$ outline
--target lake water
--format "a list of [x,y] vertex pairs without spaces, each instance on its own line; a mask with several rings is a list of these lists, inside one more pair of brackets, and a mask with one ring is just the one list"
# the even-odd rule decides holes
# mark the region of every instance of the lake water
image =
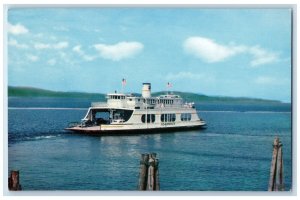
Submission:
[[291,104],[245,105],[203,103],[196,105],[200,115],[208,124],[207,129],[179,132],[117,136],[102,136],[97,137],[75,134],[63,130],[69,122],[80,121],[84,116],[92,100],[80,99],[50,98],[9,98],[8,105],[8,170],[20,170],[20,180],[23,190],[136,190],[138,182],[140,153],[156,152],[159,159],[159,169],[161,190],[172,191],[266,191],[268,186],[270,167],[272,156],[272,144],[275,136],[279,136],[283,144],[284,174],[285,190],[290,190],[292,186],[292,163],[291,146],[292,142],[291,123]]

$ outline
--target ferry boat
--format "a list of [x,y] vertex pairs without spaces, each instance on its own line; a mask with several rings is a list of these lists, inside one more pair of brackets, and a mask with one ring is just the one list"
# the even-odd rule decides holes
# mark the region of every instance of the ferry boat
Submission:
[[167,94],[154,97],[151,96],[151,83],[143,83],[142,92],[142,96],[135,96],[131,94],[117,93],[118,92],[106,94],[107,102],[92,102],[91,106],[88,110],[85,116],[80,123],[70,125],[66,130],[83,133],[92,134],[100,134],[121,133],[131,132],[136,133],[152,131],[167,131],[181,129],[196,129],[205,127],[206,122],[199,117],[195,108],[194,103],[185,103],[183,99],[178,95],[172,94]]

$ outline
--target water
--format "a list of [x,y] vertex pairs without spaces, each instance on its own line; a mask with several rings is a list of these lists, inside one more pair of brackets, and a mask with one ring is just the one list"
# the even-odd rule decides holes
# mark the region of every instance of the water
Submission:
[[[194,131],[118,136],[110,136],[94,137],[70,133],[63,130],[71,121],[79,121],[85,114],[90,101],[85,99],[25,98],[9,98],[8,121],[8,170],[16,169],[20,170],[20,181],[24,190],[136,190],[139,176],[139,159],[141,153],[150,152],[156,152],[160,160],[159,167],[161,190],[174,191],[266,191],[268,186],[270,165],[272,154],[272,143],[275,136],[279,136],[283,144],[285,190],[290,190],[292,182],[291,127],[291,119],[290,104],[254,105],[235,105],[231,104],[217,105],[209,103],[203,103],[197,105],[201,116],[208,124],[207,129]],[[36,107],[45,107],[42,110]]]

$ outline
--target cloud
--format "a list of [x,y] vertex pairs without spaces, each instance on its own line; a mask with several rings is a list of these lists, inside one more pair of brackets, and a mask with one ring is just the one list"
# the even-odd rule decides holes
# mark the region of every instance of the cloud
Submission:
[[82,49],[81,51],[81,47],[82,46],[78,45],[74,47],[73,48],[72,50],[82,57],[84,60],[88,61],[92,61],[96,59],[96,56],[92,56],[85,54],[85,53]]
[[245,48],[241,46],[233,46],[231,47],[218,44],[212,40],[208,38],[200,37],[190,37],[184,41],[183,47],[186,52],[199,58],[209,63],[218,62],[222,61],[227,58],[235,55],[245,50]]
[[279,57],[277,53],[269,52],[263,49],[258,46],[253,46],[255,47],[251,47],[248,49],[249,53],[253,55],[253,59],[250,64],[252,65],[250,66],[256,66],[264,64],[271,63],[278,61],[279,60],[278,56]]
[[277,85],[275,86],[286,84],[290,84],[291,82],[292,81],[286,78],[282,78],[282,77],[278,79],[279,78],[276,78],[268,76],[260,76],[256,78],[255,77],[254,82],[255,84],[264,85]]
[[69,46],[68,42],[59,42],[55,44],[43,43],[36,43],[34,44],[34,48],[38,50],[51,49],[60,49],[67,48]]
[[20,44],[17,40],[13,39],[9,39],[8,44],[10,46],[17,47],[15,48],[22,49],[28,49],[29,48],[28,45],[24,44]]
[[29,31],[26,27],[21,24],[11,25],[13,24],[8,23],[8,33],[15,35],[25,34],[29,32]]
[[94,47],[99,53],[101,57],[105,59],[109,59],[114,61],[118,61],[123,59],[132,57],[139,53],[143,50],[144,46],[142,43],[136,42],[120,42],[118,43],[113,45],[99,44],[94,45]]
[[35,62],[39,60],[38,56],[33,55],[29,54],[27,54],[26,57],[29,61]]
[[251,66],[257,66],[274,62],[279,60],[277,53],[271,52],[264,49],[258,46],[249,46],[232,44],[228,45],[217,44],[214,40],[208,38],[200,37],[189,37],[184,41],[183,46],[185,52],[198,58],[208,63],[212,63],[224,61],[224,60],[242,53],[250,55],[252,59],[250,63]]
[[52,66],[56,64],[56,59],[49,59],[47,62],[47,64]]
[[180,72],[176,74],[171,73],[167,74],[166,79],[171,79],[169,80],[176,79],[201,79],[205,77],[203,74],[199,74],[188,72]]
[[165,76],[165,79],[168,80],[177,80],[181,79],[194,80],[199,80],[207,82],[214,82],[215,80],[215,78],[213,76],[202,73],[196,73],[181,71],[183,72],[174,73],[170,73]]
[[69,46],[68,42],[60,42],[56,44],[53,44],[53,48],[56,49],[60,49],[67,48]]
[[51,48],[51,45],[49,44],[39,43],[35,43],[34,46],[35,49],[39,50],[43,49],[47,49]]

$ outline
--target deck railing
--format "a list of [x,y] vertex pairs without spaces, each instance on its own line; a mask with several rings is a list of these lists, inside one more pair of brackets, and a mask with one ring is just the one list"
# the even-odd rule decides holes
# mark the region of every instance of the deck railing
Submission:
[[91,107],[107,107],[107,103],[105,102],[92,102],[91,105]]

